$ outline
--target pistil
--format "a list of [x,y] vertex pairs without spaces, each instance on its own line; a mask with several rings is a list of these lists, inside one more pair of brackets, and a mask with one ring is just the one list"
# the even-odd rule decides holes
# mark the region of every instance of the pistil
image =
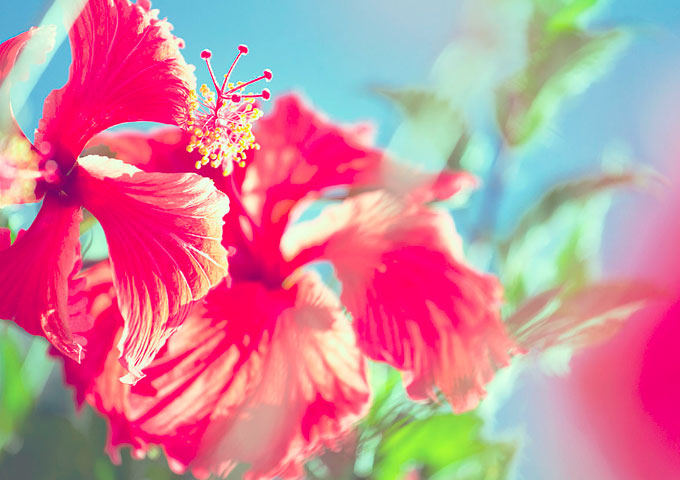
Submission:
[[271,95],[268,89],[263,89],[259,94],[244,93],[246,87],[263,80],[269,82],[272,78],[272,72],[268,69],[260,76],[247,82],[229,83],[230,77],[240,57],[248,53],[248,48],[244,45],[240,45],[236,57],[224,78],[223,84],[219,86],[210,62],[213,53],[206,49],[200,54],[206,63],[215,91],[214,93],[205,83],[199,89],[200,96],[195,91],[190,93],[190,114],[187,122],[189,130],[192,134],[190,143],[187,147],[188,152],[198,151],[202,158],[196,162],[196,169],[209,164],[213,168],[221,168],[225,176],[231,174],[235,165],[244,166],[247,155],[247,150],[260,148],[256,142],[252,130],[252,124],[262,116],[262,111],[255,106],[256,99],[269,100]]

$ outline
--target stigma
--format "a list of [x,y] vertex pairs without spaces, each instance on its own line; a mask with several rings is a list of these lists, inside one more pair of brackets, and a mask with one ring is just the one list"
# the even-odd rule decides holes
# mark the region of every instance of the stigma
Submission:
[[214,74],[210,61],[212,54],[209,50],[205,50],[200,54],[206,63],[215,91],[213,92],[205,83],[200,87],[199,92],[191,91],[189,99],[189,116],[187,122],[187,128],[191,135],[190,143],[186,148],[188,152],[198,151],[202,158],[195,163],[196,169],[206,165],[222,169],[223,175],[228,176],[233,170],[235,165],[244,167],[248,149],[258,150],[260,146],[256,143],[252,128],[253,123],[263,115],[262,111],[254,105],[257,98],[268,100],[271,96],[269,89],[264,89],[259,93],[246,93],[246,87],[263,80],[270,81],[273,73],[268,69],[263,71],[262,75],[247,82],[230,83],[230,77],[240,57],[249,53],[246,45],[239,45],[237,54],[220,87]]

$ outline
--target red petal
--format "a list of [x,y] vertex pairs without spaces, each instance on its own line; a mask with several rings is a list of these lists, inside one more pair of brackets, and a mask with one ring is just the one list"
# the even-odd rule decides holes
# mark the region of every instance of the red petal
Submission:
[[36,144],[45,141],[51,144],[52,154],[64,167],[69,168],[86,143],[94,134],[117,124],[134,121],[153,121],[172,124],[181,124],[186,120],[188,94],[194,83],[193,68],[187,65],[180,53],[181,41],[171,34],[171,25],[166,21],[158,20],[157,13],[125,0],[89,0],[70,30],[72,61],[69,79],[64,87],[51,93],[45,103],[43,114],[36,136]]
[[342,300],[353,315],[360,345],[371,358],[389,363],[403,372],[410,395],[416,399],[433,398],[435,385],[445,394],[456,411],[464,411],[475,407],[495,369],[509,361],[508,352],[514,348],[499,318],[500,285],[494,277],[478,273],[462,263],[461,244],[449,215],[416,205],[401,205],[393,198],[380,192],[361,195],[324,211],[317,219],[292,229],[286,244],[297,238],[298,248],[304,248],[301,238],[310,245],[323,244],[323,258],[332,261],[343,287]]
[[[105,260],[87,270],[76,280],[80,282],[76,287],[71,287],[71,302],[83,302],[78,308],[82,316],[82,321],[72,329],[81,339],[87,350],[86,354],[79,364],[64,356],[64,367],[66,382],[75,387],[77,405],[80,406],[91,391],[94,381],[103,371],[107,358],[113,350],[112,360],[116,362],[117,356],[114,350],[116,336],[122,330],[123,322],[115,302],[115,293],[109,261]],[[120,365],[116,379],[126,373]]]
[[[181,129],[169,127],[156,130],[149,133],[134,131],[119,131],[105,132],[94,137],[88,144],[84,152],[86,154],[101,155],[115,158],[148,172],[177,173],[195,171],[195,162],[201,158],[200,154],[190,154],[185,150],[190,141],[190,134]],[[222,172],[211,169],[202,169],[201,174],[208,172],[217,172],[223,178]]]
[[103,373],[97,379],[88,399],[110,418],[112,446],[131,444],[141,453],[152,443],[162,445],[174,471],[192,470],[197,477],[204,478],[210,473],[225,474],[238,462],[248,462],[252,468],[245,478],[299,478],[303,461],[323,447],[333,447],[368,406],[369,395],[363,359],[356,346],[353,332],[336,299],[316,277],[303,277],[291,290],[271,290],[259,283],[236,283],[231,289],[217,288],[208,297],[208,313],[198,308],[168,341],[167,346],[147,370],[148,376],[132,388],[116,380],[120,368],[111,355]]
[[56,347],[66,355],[79,361],[82,347],[74,341],[71,327],[68,291],[69,287],[69,277],[79,267],[79,223],[83,219],[79,207],[62,205],[56,197],[47,196],[38,215],[29,229],[10,246],[0,251],[0,318],[13,320],[31,334],[44,336]]
[[131,382],[143,376],[141,370],[150,362],[169,336],[183,321],[192,302],[201,298],[227,274],[227,252],[221,244],[223,219],[228,210],[228,198],[214,187],[212,181],[195,174],[172,174],[146,173],[121,161],[98,156],[89,156],[78,160],[80,167],[76,183],[84,205],[101,223],[107,238],[120,309],[126,321],[126,329],[119,345],[123,363],[132,375],[126,379]]
[[292,95],[278,98],[273,112],[257,122],[255,136],[262,148],[253,155],[252,163],[247,169],[243,189],[247,205],[252,215],[261,220],[261,225],[271,224],[280,225],[280,230],[285,226],[292,208],[299,200],[333,186],[345,186],[360,183],[360,179],[370,176],[379,166],[383,156],[381,152],[362,145],[362,133],[338,128],[307,107],[296,97]]

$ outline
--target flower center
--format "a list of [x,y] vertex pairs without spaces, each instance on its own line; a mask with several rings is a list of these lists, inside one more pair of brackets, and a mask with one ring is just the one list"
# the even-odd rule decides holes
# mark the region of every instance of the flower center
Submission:
[[221,167],[225,177],[232,172],[235,164],[244,167],[247,149],[260,149],[252,132],[252,123],[262,116],[262,111],[253,105],[257,97],[268,101],[271,95],[268,89],[263,89],[260,94],[244,93],[245,87],[262,80],[270,81],[273,73],[267,69],[261,76],[247,82],[230,83],[229,79],[240,57],[248,53],[248,49],[244,44],[238,47],[239,52],[228,71],[221,86],[217,82],[210,63],[212,53],[208,50],[202,51],[201,56],[205,61],[216,91],[215,93],[204,84],[199,88],[200,96],[193,90],[190,94],[190,111],[187,123],[188,129],[192,134],[191,140],[187,148],[188,152],[198,151],[203,157],[195,163],[196,169],[208,164],[215,168]]

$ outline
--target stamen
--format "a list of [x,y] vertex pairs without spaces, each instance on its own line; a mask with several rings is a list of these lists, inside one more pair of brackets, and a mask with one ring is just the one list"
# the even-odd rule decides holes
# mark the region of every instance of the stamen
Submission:
[[248,53],[248,48],[244,45],[240,45],[236,57],[224,78],[222,86],[218,87],[210,62],[213,53],[205,49],[200,55],[205,61],[216,91],[214,94],[204,83],[199,90],[200,96],[194,91],[190,92],[189,103],[189,117],[187,121],[188,131],[192,133],[191,140],[186,148],[188,152],[198,151],[202,158],[196,162],[196,168],[209,164],[213,168],[221,167],[224,175],[228,175],[233,171],[234,163],[245,166],[246,151],[250,149],[260,149],[252,132],[252,124],[262,116],[262,111],[254,106],[255,99],[269,100],[271,96],[269,89],[264,89],[258,94],[250,93],[244,94],[244,88],[262,80],[270,81],[273,73],[267,69],[261,76],[247,82],[229,83],[229,79],[240,57]]
[[263,80],[270,81],[272,77],[272,74],[270,70],[265,70],[261,76],[242,84],[237,84],[237,86],[228,91],[224,92],[224,95],[227,95],[232,92],[243,88],[249,85],[257,82]]

